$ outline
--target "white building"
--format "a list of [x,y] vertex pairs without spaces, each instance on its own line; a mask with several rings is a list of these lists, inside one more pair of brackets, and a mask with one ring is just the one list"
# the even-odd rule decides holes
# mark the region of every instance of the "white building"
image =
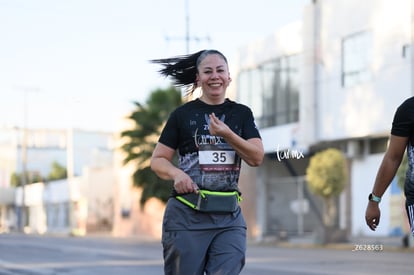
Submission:
[[303,12],[303,20],[287,26],[269,37],[246,46],[239,51],[236,66],[237,100],[252,108],[261,131],[266,153],[264,164],[257,169],[247,169],[241,184],[243,193],[255,194],[255,199],[249,199],[246,203],[245,211],[252,238],[262,239],[268,235],[289,236],[318,233],[321,228],[321,200],[307,191],[304,177],[310,156],[321,149],[333,147],[343,150],[349,161],[350,180],[347,188],[338,200],[339,212],[338,224],[346,236],[372,235],[379,236],[397,235],[406,230],[405,225],[402,194],[394,182],[381,201],[382,221],[376,232],[371,232],[365,223],[365,209],[378,167],[386,148],[393,116],[397,107],[405,99],[414,95],[413,77],[414,73],[413,34],[413,2],[408,0],[389,1],[385,0],[316,0],[310,2]]
[[[17,128],[2,128],[0,132],[0,186],[0,225],[14,229],[24,227],[31,232],[43,233],[47,232],[70,232],[74,229],[80,228],[84,230],[88,227],[96,229],[103,226],[110,228],[113,220],[113,198],[115,183],[115,177],[113,157],[115,135],[111,133],[88,131],[75,129],[65,130],[39,129],[27,129],[26,132]],[[25,185],[24,192],[22,187],[15,189],[11,187],[11,179],[13,174],[22,174],[23,170],[28,172],[29,177],[39,176],[43,179],[47,178],[52,168],[52,163],[57,163],[68,170],[68,178],[63,180],[30,184]],[[81,221],[82,225],[74,224]]]

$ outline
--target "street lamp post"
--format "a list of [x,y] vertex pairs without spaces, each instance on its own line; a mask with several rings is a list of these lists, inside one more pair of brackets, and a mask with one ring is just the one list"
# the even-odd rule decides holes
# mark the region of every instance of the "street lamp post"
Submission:
[[21,205],[20,209],[18,213],[18,230],[22,232],[24,231],[25,223],[26,218],[27,220],[27,214],[25,209],[26,203],[26,188],[28,176],[28,171],[27,166],[28,160],[27,155],[28,133],[28,97],[29,93],[37,92],[39,90],[35,88],[19,88],[19,90],[23,92],[23,115],[22,138],[21,142],[22,162],[22,171],[21,182],[22,196]]
[[28,120],[27,112],[27,108],[28,106],[27,101],[28,101],[27,97],[27,93],[25,90],[24,95],[23,103],[24,109],[23,115],[24,117],[22,130],[22,142],[21,146],[22,150],[22,175],[21,179],[22,193],[22,198],[21,207],[19,213],[20,214],[19,221],[19,231],[24,231],[25,221],[24,223],[23,219],[26,219],[26,213],[25,208],[26,200],[25,196],[26,196],[25,191],[27,183],[27,145],[28,139],[27,118]]

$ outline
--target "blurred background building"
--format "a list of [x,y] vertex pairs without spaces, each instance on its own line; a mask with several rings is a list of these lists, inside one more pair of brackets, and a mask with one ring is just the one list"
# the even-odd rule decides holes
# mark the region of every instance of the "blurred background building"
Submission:
[[246,176],[246,180],[242,181],[247,192],[256,194],[245,209],[256,239],[262,239],[269,235],[280,236],[317,235],[321,224],[321,202],[307,191],[304,176],[311,156],[322,149],[332,147],[342,150],[347,157],[349,165],[349,185],[338,201],[339,213],[338,224],[345,236],[373,235],[378,236],[401,235],[407,231],[402,194],[395,180],[381,203],[382,217],[380,226],[375,233],[369,230],[364,219],[367,199],[386,148],[395,109],[406,99],[414,95],[413,84],[413,1],[338,1],[322,0],[312,2],[304,9],[302,21],[294,23],[259,41],[255,41],[240,50],[238,54],[236,99],[252,107],[262,134],[267,158],[263,165]]
[[[0,156],[0,194],[0,223],[5,227],[16,230],[23,229],[27,232],[43,233],[47,231],[69,233],[78,232],[85,232],[87,227],[91,229],[99,227],[108,230],[112,229],[113,211],[113,195],[115,184],[113,159],[114,137],[113,133],[96,132],[73,129],[65,130],[2,128],[0,132],[0,146],[2,154]],[[45,180],[52,171],[54,163],[66,168],[66,178],[58,180]],[[17,185],[12,183],[13,176],[28,174],[26,183]]]

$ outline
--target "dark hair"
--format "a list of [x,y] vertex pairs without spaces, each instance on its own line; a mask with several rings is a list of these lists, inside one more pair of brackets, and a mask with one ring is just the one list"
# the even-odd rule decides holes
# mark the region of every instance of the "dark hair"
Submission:
[[191,54],[162,59],[158,59],[150,60],[151,63],[161,64],[164,67],[158,72],[167,77],[173,77],[173,85],[180,87],[187,87],[186,96],[192,95],[196,88],[197,88],[196,77],[198,71],[198,67],[202,60],[208,55],[213,54],[217,54],[221,56],[227,64],[227,58],[220,52],[216,50],[204,50]]

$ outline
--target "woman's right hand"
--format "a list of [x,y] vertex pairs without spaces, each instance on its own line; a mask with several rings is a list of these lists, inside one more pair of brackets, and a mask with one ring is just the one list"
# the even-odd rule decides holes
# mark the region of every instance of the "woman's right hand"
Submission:
[[192,180],[185,172],[182,172],[175,177],[174,178],[174,189],[175,189],[177,193],[181,194],[186,193],[198,193],[198,186]]
[[165,180],[174,180],[174,188],[177,193],[192,193],[190,192],[198,193],[198,188],[196,184],[192,180],[185,172],[174,165],[171,161],[176,151],[169,147],[158,142],[152,154],[151,163],[151,169],[161,178]]

